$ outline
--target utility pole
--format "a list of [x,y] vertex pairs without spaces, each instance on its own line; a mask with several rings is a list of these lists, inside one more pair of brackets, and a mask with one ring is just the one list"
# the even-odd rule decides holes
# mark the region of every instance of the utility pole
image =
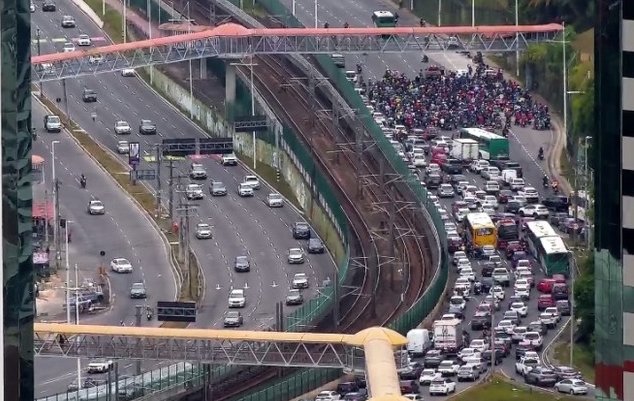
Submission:
[[[574,250],[570,255],[569,267],[571,287],[571,301],[569,302],[571,315],[570,320],[570,339],[569,366],[573,366],[574,348],[574,333],[575,329],[574,302],[574,293],[576,269],[575,257]],[[580,139],[575,147],[574,158],[575,156],[574,172],[573,213],[574,221],[572,233],[572,243],[573,249],[577,248],[577,232],[579,204],[578,177],[578,173],[580,166],[579,153]]]
[[57,265],[61,259],[61,243],[60,236],[61,238],[60,227],[60,220],[61,222],[59,199],[59,188],[60,186],[59,179],[55,178],[54,187],[54,200],[55,218],[54,237],[56,255]]
[[170,158],[168,167],[169,169],[169,184],[168,182],[169,188],[169,214],[170,218],[173,218],[174,214],[174,207],[173,203],[174,199],[174,188],[173,184],[174,177],[173,173],[174,167],[174,161]]
[[[360,119],[355,119],[354,125],[355,141],[355,150],[357,155],[357,159],[356,168],[357,177],[360,177],[362,171],[363,155],[364,148],[363,139],[363,129]],[[361,180],[357,178],[357,197],[361,199],[362,191]]]
[[190,210],[196,209],[196,205],[184,204],[181,202],[177,211],[183,212],[180,217],[180,228],[179,245],[179,254],[184,265],[184,270],[188,276],[189,283],[190,295],[194,296],[193,279],[193,273],[191,269],[190,256],[190,239],[189,235],[190,229]]
[[[141,327],[142,325],[142,314],[144,306],[142,305],[136,305],[136,327]],[[142,371],[141,360],[137,360],[135,363],[136,367],[136,375],[138,376],[142,374]],[[137,344],[138,347],[141,344]]]
[[[162,197],[161,190],[161,178],[160,174],[161,168],[161,147],[158,143],[156,146],[156,171],[157,187],[156,196],[157,212],[157,216],[160,220],[161,214],[161,195]],[[125,11],[125,6],[124,9]]]

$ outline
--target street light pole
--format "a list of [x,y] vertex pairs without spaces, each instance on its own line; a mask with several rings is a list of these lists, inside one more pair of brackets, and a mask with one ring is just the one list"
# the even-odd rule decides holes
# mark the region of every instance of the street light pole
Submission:
[[[516,50],[515,54],[516,62],[516,75],[519,80],[520,76],[519,55],[519,33],[516,32],[515,39]],[[516,29],[519,25],[519,17],[518,0],[515,0],[515,23]]]
[[[192,61],[190,58],[189,63],[189,80],[190,102],[190,119],[194,120],[193,119],[194,114],[193,113],[194,106],[193,89],[193,82],[192,65]],[[187,5],[187,12],[188,30],[188,34],[191,34],[191,26],[192,22],[190,16],[190,2],[188,2]]]
[[[76,262],[75,264],[75,293],[75,313],[76,325],[80,325],[79,306],[79,290],[78,292],[79,285],[79,281],[78,266]],[[77,373],[77,383],[81,388],[81,360],[79,357],[76,359]]]
[[[66,314],[67,324],[71,324],[71,316],[70,293],[71,289],[70,284],[70,274],[69,251],[69,231],[70,221],[67,220],[65,227],[65,254],[66,276]],[[77,308],[77,305],[74,306]]]
[[122,23],[122,27],[123,43],[127,43],[127,0],[123,0],[123,4]]
[[562,33],[562,55],[563,59],[562,63],[563,87],[563,116],[564,134],[567,139],[568,132],[567,128],[568,110],[568,99],[567,101],[568,94],[568,90],[567,79],[568,75],[567,68],[566,43],[565,24]]
[[442,0],[438,0],[438,20],[437,24],[440,28],[441,25],[441,21],[442,7]]
[[[56,169],[55,165],[56,161],[55,156],[55,146],[61,142],[59,140],[55,140],[51,142],[52,183],[53,183],[52,191],[54,202],[54,227],[53,238],[55,246],[56,260],[58,260],[60,255],[59,242],[59,206],[58,201],[59,197],[58,192],[58,184],[56,174]],[[60,266],[57,265],[56,268]]]
[[[253,54],[250,54],[250,63],[231,63],[230,66],[242,66],[250,68],[250,81],[251,103],[251,116],[255,116],[255,112],[254,77],[254,66],[258,65],[253,63]],[[257,155],[256,130],[252,131],[253,151],[252,157],[253,159],[253,169],[255,170],[257,166]]]
[[471,24],[473,28],[475,25],[475,0],[472,0],[471,3]]
[[318,0],[314,0],[314,28],[318,28]]

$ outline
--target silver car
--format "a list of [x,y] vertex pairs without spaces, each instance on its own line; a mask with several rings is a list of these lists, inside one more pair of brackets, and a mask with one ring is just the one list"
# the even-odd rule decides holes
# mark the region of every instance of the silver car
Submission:
[[105,214],[105,207],[103,203],[99,200],[92,200],[89,202],[88,209],[88,213],[91,215],[101,215]]
[[304,251],[300,248],[290,248],[288,252],[287,260],[289,264],[303,264],[305,260],[304,255]]
[[205,223],[198,223],[196,226],[196,230],[195,235],[197,239],[210,239],[213,237],[211,227],[209,224]]
[[226,187],[223,182],[217,181],[212,181],[211,185],[210,186],[210,194],[213,196],[223,196],[227,195],[227,191]]
[[268,206],[272,208],[279,207],[283,207],[284,202],[283,198],[280,194],[276,193],[271,193],[267,195],[267,197],[266,202]]
[[117,152],[120,154],[128,154],[130,149],[129,148],[129,142],[127,141],[118,141],[117,146]]
[[116,121],[114,128],[115,134],[119,135],[130,134],[131,134],[131,127],[127,121],[120,120],[122,121]]
[[309,283],[307,275],[304,273],[296,273],[293,278],[292,283],[292,288],[295,289],[305,289],[309,287]]

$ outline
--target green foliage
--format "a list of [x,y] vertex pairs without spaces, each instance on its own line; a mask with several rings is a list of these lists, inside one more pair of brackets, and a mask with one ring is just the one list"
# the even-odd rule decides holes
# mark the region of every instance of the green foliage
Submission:
[[563,21],[574,26],[577,30],[581,31],[587,29],[592,26],[594,22],[595,2],[586,0],[523,0],[521,8],[524,12],[524,17],[531,22],[540,23],[548,23],[558,21]]
[[594,265],[594,255],[589,253],[579,261],[581,275],[575,281],[575,286],[574,290],[575,294],[575,317],[581,320],[577,328],[578,341],[591,346],[594,346],[594,336],[595,314],[594,310],[595,300]]

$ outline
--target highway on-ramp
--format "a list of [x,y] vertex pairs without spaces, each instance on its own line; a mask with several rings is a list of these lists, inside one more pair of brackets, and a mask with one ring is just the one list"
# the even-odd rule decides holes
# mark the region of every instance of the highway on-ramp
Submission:
[[[66,132],[58,133],[47,133],[41,126],[45,112],[40,103],[34,100],[32,113],[38,135],[32,152],[45,158],[44,166],[47,183],[50,187],[52,174],[51,147],[53,141],[60,141],[55,145],[56,175],[60,183],[59,198],[61,217],[71,221],[69,227],[71,235],[69,259],[71,267],[71,285],[74,285],[74,265],[78,264],[80,284],[84,278],[95,279],[101,262],[100,251],[105,251],[103,262],[107,268],[112,257],[124,257],[132,263],[134,270],[131,274],[118,274],[108,270],[108,279],[111,285],[111,304],[108,310],[91,315],[80,314],[81,324],[95,324],[118,325],[122,321],[127,325],[135,324],[135,305],[155,302],[156,298],[174,300],[176,296],[176,285],[164,243],[153,227],[149,219],[116,184],[113,179],[97,166]],[[75,377],[75,363],[72,359],[56,358],[36,358],[36,396],[42,396],[66,391],[67,386]],[[129,296],[130,285],[135,282],[144,282],[148,293],[148,301],[132,300]],[[90,215],[87,211],[89,200],[100,199],[106,206],[106,215]],[[78,178],[82,173],[88,177],[86,190],[80,187]],[[143,325],[157,326],[156,320],[149,323],[144,318]],[[121,370],[122,375],[129,373],[125,362]],[[44,193],[42,187],[33,190]],[[64,278],[64,266],[59,274]]]
[[[248,172],[241,166],[223,168],[215,158],[199,159],[205,167],[210,178],[224,182],[230,195],[224,197],[210,197],[208,193],[208,180],[204,183],[205,199],[188,203],[195,206],[190,226],[202,221],[213,225],[213,240],[192,240],[192,247],[202,267],[206,284],[205,298],[200,303],[197,327],[218,327],[226,310],[228,294],[231,288],[245,288],[248,306],[242,311],[246,327],[270,327],[275,313],[275,303],[284,299],[294,274],[300,272],[308,273],[311,288],[304,297],[309,298],[314,295],[316,288],[327,277],[333,277],[334,265],[330,254],[308,255],[306,264],[291,266],[286,263],[286,253],[289,248],[298,246],[305,247],[306,243],[293,240],[291,233],[292,224],[303,219],[290,205],[277,209],[269,209],[262,201],[271,190],[264,184],[254,198],[239,198],[236,193],[238,184]],[[118,140],[140,141],[142,153],[153,154],[153,145],[165,138],[203,137],[204,133],[193,123],[161,98],[137,77],[123,77],[118,73],[66,80],[68,108],[72,118],[104,146],[114,150]],[[76,38],[81,32],[100,39],[105,34],[68,0],[57,2],[58,12],[44,13],[38,9],[33,15],[32,34],[35,39],[36,29],[40,28],[41,54],[62,50],[65,40]],[[66,108],[61,83],[44,83],[44,92],[50,99],[60,98],[60,109]],[[149,119],[156,123],[159,136],[138,136],[137,129],[141,119]],[[251,273],[235,274],[233,267],[235,256],[249,256],[252,268]],[[133,129],[133,134],[118,139],[112,130],[117,120],[127,120]],[[95,90],[99,100],[95,103],[83,103],[81,97],[84,88]],[[78,27],[69,29],[61,28],[61,17],[67,14],[74,16]],[[176,162],[175,175],[188,174],[189,161]],[[167,180],[163,185],[163,204],[167,205]],[[139,169],[154,168],[154,164],[143,161]],[[161,175],[166,179],[169,173],[164,166]],[[182,191],[176,191],[175,200],[182,196]],[[181,184],[190,182],[186,176]]]

